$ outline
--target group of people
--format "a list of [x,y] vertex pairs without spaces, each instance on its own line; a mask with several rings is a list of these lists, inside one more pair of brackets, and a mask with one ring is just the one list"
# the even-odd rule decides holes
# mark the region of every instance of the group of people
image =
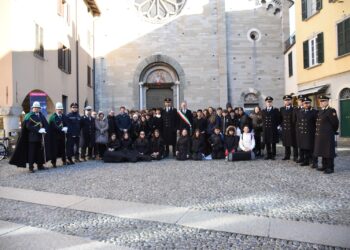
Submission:
[[[292,98],[289,94],[283,97],[284,106],[279,109],[273,107],[273,98],[269,96],[265,99],[265,108],[261,110],[258,106],[248,115],[242,107],[234,108],[229,104],[223,109],[210,107],[206,109],[194,111],[188,110],[186,102],[182,102],[179,111],[172,106],[172,101],[169,97],[164,100],[164,107],[155,109],[138,111],[134,110],[128,111],[124,106],[120,107],[120,112],[116,115],[112,109],[106,117],[102,111],[94,112],[90,106],[84,107],[84,115],[80,117],[78,104],[73,102],[70,106],[71,110],[67,115],[63,114],[63,107],[62,103],[56,103],[56,112],[51,115],[47,121],[40,111],[40,103],[34,102],[32,106],[32,111],[26,115],[22,124],[22,133],[9,164],[25,167],[29,162],[29,171],[34,173],[34,163],[39,170],[45,169],[44,164],[49,161],[56,167],[57,158],[61,158],[64,164],[72,164],[90,159],[100,159],[106,162],[130,162],[159,160],[168,157],[171,149],[174,158],[181,160],[225,159],[229,160],[240,159],[240,155],[245,155],[246,159],[253,159],[257,157],[264,157],[264,149],[266,148],[265,160],[274,160],[276,156],[276,145],[281,137],[285,149],[284,160],[290,160],[293,148],[293,160],[304,166],[311,164],[313,168],[329,173],[334,172],[335,143],[334,136],[338,128],[339,122],[335,110],[328,105],[329,98],[325,96],[319,96],[322,110],[318,111],[312,108],[310,99],[303,96],[298,96],[298,107],[292,107]],[[322,166],[318,168],[318,157],[322,157]]]

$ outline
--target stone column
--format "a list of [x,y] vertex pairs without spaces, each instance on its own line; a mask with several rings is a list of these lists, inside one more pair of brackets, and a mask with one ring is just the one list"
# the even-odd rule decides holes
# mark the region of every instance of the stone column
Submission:
[[18,132],[19,130],[19,125],[20,119],[19,119],[22,112],[22,108],[21,106],[13,105],[15,106],[1,107],[0,110],[0,116],[2,116],[3,120],[3,124],[5,132],[6,132],[6,136],[9,136],[9,132]]
[[139,82],[139,97],[140,103],[139,101],[140,105],[139,103],[139,109],[142,110],[143,106],[143,84],[144,84],[143,82]]
[[176,100],[177,98],[176,103],[176,108],[179,109],[180,103],[180,82],[178,81],[175,82],[176,88]]

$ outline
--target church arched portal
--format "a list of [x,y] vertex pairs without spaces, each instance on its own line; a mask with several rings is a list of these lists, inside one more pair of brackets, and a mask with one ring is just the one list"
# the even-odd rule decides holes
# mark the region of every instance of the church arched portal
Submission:
[[147,109],[163,107],[163,103],[165,98],[171,98],[173,101],[173,105],[177,104],[177,96],[179,93],[179,77],[175,69],[170,65],[166,63],[162,62],[155,62],[146,66],[140,75],[140,108],[147,108]]

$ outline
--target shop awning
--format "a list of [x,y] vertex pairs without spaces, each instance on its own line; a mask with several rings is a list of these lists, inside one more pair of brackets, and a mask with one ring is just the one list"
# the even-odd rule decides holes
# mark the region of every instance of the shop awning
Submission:
[[315,94],[322,92],[325,92],[329,86],[327,83],[326,85],[322,85],[315,87],[303,89],[298,91],[299,96],[300,95],[304,95]]

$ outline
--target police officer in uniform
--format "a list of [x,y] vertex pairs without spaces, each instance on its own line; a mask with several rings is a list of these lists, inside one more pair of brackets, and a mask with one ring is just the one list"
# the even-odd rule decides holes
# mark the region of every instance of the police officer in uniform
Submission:
[[299,146],[301,150],[301,157],[303,160],[303,162],[299,164],[302,166],[308,166],[310,162],[310,159],[313,159],[312,166],[314,169],[317,165],[317,158],[313,157],[313,153],[315,136],[315,130],[317,115],[317,111],[311,107],[311,101],[308,97],[304,97],[303,102],[303,109],[299,112],[300,121],[299,125],[300,125],[299,129],[301,136]]
[[166,148],[164,157],[168,157],[169,155],[169,147],[171,144],[172,148],[174,158],[176,155],[176,139],[178,123],[178,118],[177,109],[173,107],[172,106],[172,101],[169,97],[164,99],[165,107],[162,111],[161,117],[162,115],[163,119],[163,131],[162,136],[164,140]]
[[273,99],[271,96],[267,96],[265,100],[266,108],[262,110],[263,133],[263,140],[266,146],[267,152],[267,156],[266,154],[265,160],[269,159],[274,160],[276,155],[276,142],[277,144],[279,140],[278,131],[278,127],[280,123],[280,113],[278,109],[273,107],[272,105]]
[[93,154],[94,152],[93,151],[95,147],[95,134],[96,130],[95,123],[95,119],[92,115],[92,106],[88,106],[84,108],[85,112],[84,116],[83,116],[81,121],[82,139],[81,156],[82,160],[86,161],[86,150],[88,150],[88,155],[89,159],[93,159],[94,158]]
[[78,105],[77,103],[73,103],[69,106],[71,107],[71,111],[67,116],[67,125],[68,129],[67,134],[67,145],[66,143],[67,154],[68,164],[74,164],[72,157],[74,156],[76,162],[80,162],[79,157],[79,148],[80,138],[81,122],[81,118],[78,112]]
[[53,168],[56,168],[56,162],[58,157],[62,158],[63,165],[66,165],[66,134],[68,130],[67,123],[67,119],[65,115],[63,113],[63,107],[62,103],[58,102],[55,107],[56,108],[56,112],[51,115],[49,119],[49,131],[50,141],[51,157],[51,161]]
[[284,105],[285,106],[280,108],[280,110],[282,121],[281,125],[282,129],[282,141],[283,145],[285,148],[285,155],[283,159],[281,160],[290,160],[291,152],[291,147],[293,147],[293,160],[296,161],[298,156],[298,151],[297,151],[295,134],[296,132],[295,125],[293,117],[294,112],[291,104],[292,96],[288,95],[284,95],[286,96],[283,96]]
[[316,131],[315,140],[314,157],[322,157],[322,167],[317,169],[320,171],[324,171],[325,174],[330,174],[334,172],[335,143],[335,135],[339,127],[339,121],[337,115],[336,110],[330,107],[329,106],[329,97],[322,95],[319,98],[321,106],[321,110],[319,110],[316,122]]
[[304,162],[303,156],[301,153],[300,145],[300,141],[302,136],[300,130],[300,114],[303,110],[303,102],[304,96],[302,95],[298,95],[298,100],[297,98],[298,105],[294,110],[293,117],[295,125],[296,135],[296,143],[298,150],[299,159],[296,160],[297,163],[301,163]]
[[32,112],[24,119],[28,119],[26,123],[26,127],[29,132],[28,135],[28,155],[29,171],[34,174],[34,163],[36,163],[38,170],[42,170],[47,169],[43,165],[46,160],[46,155],[45,142],[44,137],[47,132],[48,128],[48,124],[45,117],[40,111],[41,107],[39,102],[34,102],[32,106]]

